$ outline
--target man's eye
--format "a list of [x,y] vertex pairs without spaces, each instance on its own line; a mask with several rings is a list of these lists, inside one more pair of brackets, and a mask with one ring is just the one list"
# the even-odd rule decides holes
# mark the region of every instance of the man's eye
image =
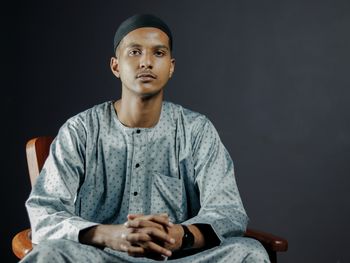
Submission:
[[166,54],[162,51],[156,51],[155,54],[156,56],[161,57],[165,55]]
[[138,50],[131,50],[129,53],[129,55],[133,56],[138,55],[139,55],[142,53]]

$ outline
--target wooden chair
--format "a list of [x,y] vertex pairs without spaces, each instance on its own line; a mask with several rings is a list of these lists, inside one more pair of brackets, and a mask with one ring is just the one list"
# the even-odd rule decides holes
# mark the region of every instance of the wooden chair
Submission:
[[[53,137],[47,136],[49,137],[40,137],[32,139],[26,144],[26,150],[27,160],[31,184],[33,186],[40,172],[49,153],[49,150]],[[247,237],[253,238],[261,242],[267,251],[269,255],[271,262],[273,263],[277,262],[277,252],[287,251],[288,247],[288,243],[285,239],[260,231],[247,228],[245,235]],[[20,259],[21,259],[32,250],[31,235],[31,229],[27,229],[22,231],[15,236],[12,241],[12,249],[14,254]]]

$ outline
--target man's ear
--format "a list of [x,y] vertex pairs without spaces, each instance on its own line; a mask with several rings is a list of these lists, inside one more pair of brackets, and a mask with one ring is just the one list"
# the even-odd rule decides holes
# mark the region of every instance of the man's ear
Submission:
[[110,63],[110,67],[113,74],[118,78],[120,78],[119,68],[119,64],[118,59],[117,57],[111,57]]
[[171,78],[174,72],[175,68],[175,58],[172,58],[171,60],[171,64],[169,74],[169,78]]

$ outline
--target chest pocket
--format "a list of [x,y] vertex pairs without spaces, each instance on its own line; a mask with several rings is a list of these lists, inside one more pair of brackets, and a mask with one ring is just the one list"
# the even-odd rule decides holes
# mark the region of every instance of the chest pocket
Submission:
[[185,191],[182,180],[175,177],[171,177],[158,173],[153,173],[152,183],[151,190],[151,214],[167,213],[173,223],[179,223],[184,221],[187,217],[187,205],[186,200]]

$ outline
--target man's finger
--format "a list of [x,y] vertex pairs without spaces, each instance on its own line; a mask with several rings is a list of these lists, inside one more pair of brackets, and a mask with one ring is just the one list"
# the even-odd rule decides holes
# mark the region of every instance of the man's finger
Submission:
[[157,228],[161,230],[163,230],[163,225],[161,224],[150,221],[145,220],[133,219],[135,220],[130,220],[125,223],[125,226],[129,228],[137,228],[152,227]]
[[143,214],[128,214],[127,217],[128,220],[132,220],[136,218],[144,216]]
[[166,213],[159,213],[161,214],[156,214],[158,215],[166,217],[168,217],[170,216]]
[[164,248],[157,244],[153,242],[148,242],[141,245],[144,246],[145,249],[162,255],[169,257],[173,254],[172,253],[170,250]]
[[160,224],[164,226],[171,227],[173,226],[173,224],[170,220],[167,214],[165,213],[161,214],[149,215],[133,214],[129,214],[128,216],[128,220],[125,224],[126,227],[128,227],[128,222],[132,220],[140,220],[138,221],[144,220],[151,221]]
[[137,230],[138,233],[144,233],[157,239],[158,240],[163,241],[168,243],[173,244],[175,243],[175,239],[169,236],[167,233],[156,228],[145,228]]
[[130,234],[126,236],[126,240],[130,242],[132,244],[139,244],[141,242],[145,242],[150,241],[152,240],[151,236],[145,233],[136,233],[134,234]]
[[[131,245],[121,244],[121,250],[127,253],[132,256],[143,256],[147,252],[153,252],[157,254],[167,256],[167,257],[171,256],[171,251],[159,245],[152,241],[153,239],[151,236],[155,237],[157,239],[162,240],[167,242],[171,240],[165,233],[156,229],[149,228],[147,229],[142,229],[143,232],[139,233],[133,233],[126,235],[125,240]],[[176,241],[172,239],[174,243]]]
[[139,246],[135,246],[123,244],[119,247],[121,247],[121,250],[129,254],[141,255],[145,253],[145,249],[143,247]]
[[165,226],[169,226],[169,227],[173,226],[172,222],[170,222],[170,220],[168,216],[161,215],[157,214],[159,215],[149,215],[142,217],[138,218],[140,219],[143,218],[150,221],[161,224]]

